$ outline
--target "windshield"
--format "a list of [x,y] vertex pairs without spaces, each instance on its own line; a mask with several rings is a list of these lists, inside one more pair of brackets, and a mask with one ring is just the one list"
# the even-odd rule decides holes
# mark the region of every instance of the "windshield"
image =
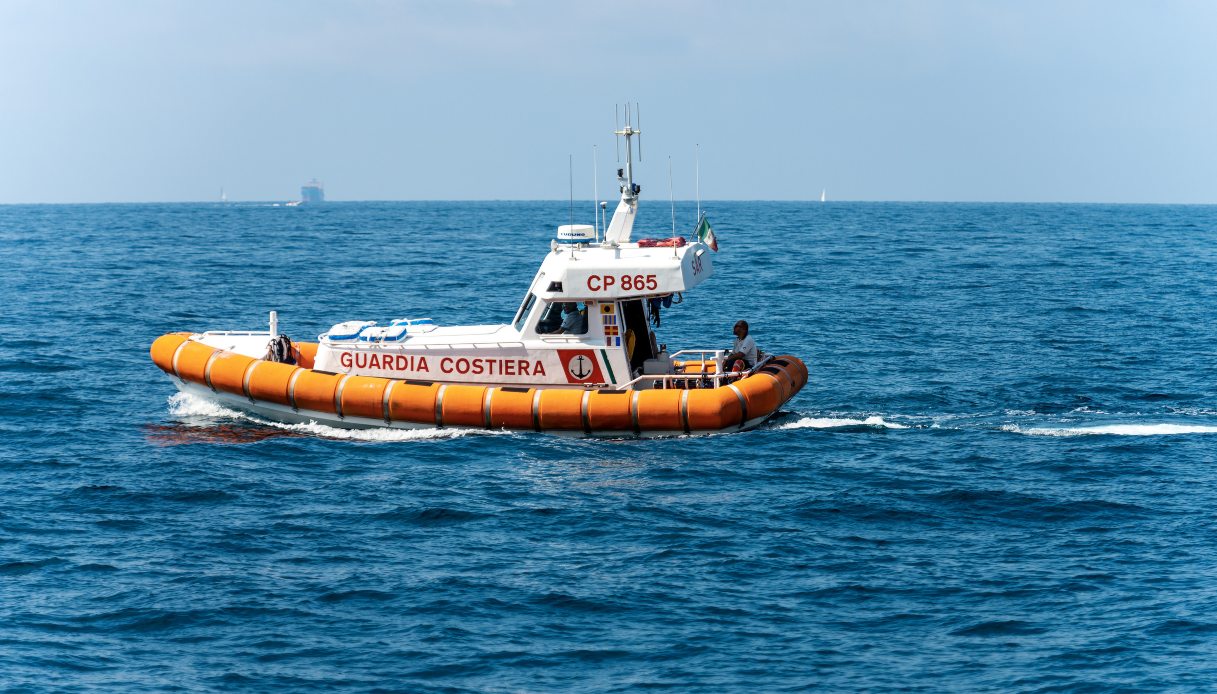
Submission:
[[517,330],[522,330],[526,319],[536,299],[535,294],[529,293],[519,309],[511,326]]
[[565,303],[559,302],[546,303],[542,311],[536,326],[536,332],[540,334],[556,333],[561,331],[563,308]]

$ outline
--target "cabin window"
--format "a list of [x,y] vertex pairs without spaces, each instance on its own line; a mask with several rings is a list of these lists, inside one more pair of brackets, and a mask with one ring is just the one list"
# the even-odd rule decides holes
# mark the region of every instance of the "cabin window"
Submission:
[[540,334],[567,334],[582,335],[588,332],[588,310],[586,304],[574,302],[552,302],[545,307],[540,318],[537,323],[536,332]]
[[536,325],[536,332],[539,334],[559,333],[561,329],[563,302],[552,302],[545,305],[541,311],[541,315]]
[[522,330],[526,319],[536,300],[536,295],[530,292],[520,307],[513,321],[512,326],[517,330]]

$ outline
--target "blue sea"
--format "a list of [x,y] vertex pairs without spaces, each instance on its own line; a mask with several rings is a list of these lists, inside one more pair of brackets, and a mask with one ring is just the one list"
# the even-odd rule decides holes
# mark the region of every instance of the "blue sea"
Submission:
[[[748,319],[761,349],[805,359],[811,382],[766,425],[748,433],[653,440],[593,440],[466,430],[348,432],[317,425],[278,426],[180,396],[147,356],[150,342],[169,330],[263,329],[269,309],[292,338],[309,340],[341,320],[430,316],[445,324],[509,321],[558,226],[571,220],[567,202],[397,202],[285,207],[257,203],[0,206],[0,690],[17,691],[781,692],[786,691],[1192,691],[1217,685],[1217,206],[705,202],[721,245],[714,278],[664,313],[658,339],[672,348],[730,346],[734,321]],[[643,201],[638,235],[671,235],[668,203]],[[678,231],[693,230],[694,204],[677,204]],[[575,222],[591,221],[589,201],[575,205]]]

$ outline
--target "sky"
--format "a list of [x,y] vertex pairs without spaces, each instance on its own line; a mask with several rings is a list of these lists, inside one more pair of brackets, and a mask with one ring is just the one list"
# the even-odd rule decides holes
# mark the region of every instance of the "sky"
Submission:
[[591,198],[597,169],[601,199],[609,198],[616,161],[614,106],[629,101],[641,108],[643,158],[635,175],[651,198],[667,199],[669,160],[675,197],[708,199],[815,200],[825,188],[832,200],[1217,203],[1217,3],[1208,1],[980,0],[723,1],[715,0],[351,0],[343,3],[306,0],[0,0],[0,203],[141,202],[218,200],[222,188],[230,200],[291,200],[311,177],[322,180],[329,200],[464,200],[567,199],[573,181],[576,197]]

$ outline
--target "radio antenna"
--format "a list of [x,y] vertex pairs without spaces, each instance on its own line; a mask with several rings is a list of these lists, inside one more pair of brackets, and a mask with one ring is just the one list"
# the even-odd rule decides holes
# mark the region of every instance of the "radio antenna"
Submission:
[[699,224],[701,219],[700,193],[699,182],[700,177],[699,156],[699,144],[695,144],[695,193],[697,201],[697,217]]
[[[614,110],[614,132],[621,130],[619,123],[619,105],[615,103]],[[618,138],[615,138],[616,148],[616,160],[619,164],[621,159],[620,146],[620,142]]]
[[596,240],[599,244],[600,222],[600,218],[598,202],[598,166],[597,147],[593,144],[593,179],[594,183],[593,200]]
[[638,137],[638,149],[639,161],[641,162],[643,158],[642,156],[641,139],[641,129],[640,106],[636,101],[635,106],[635,111],[637,123]]
[[573,171],[573,154],[568,155],[568,171],[570,194],[570,224],[573,228],[574,220]]
[[671,210],[672,238],[677,236],[676,228],[674,194],[671,156],[669,154],[669,187]]

